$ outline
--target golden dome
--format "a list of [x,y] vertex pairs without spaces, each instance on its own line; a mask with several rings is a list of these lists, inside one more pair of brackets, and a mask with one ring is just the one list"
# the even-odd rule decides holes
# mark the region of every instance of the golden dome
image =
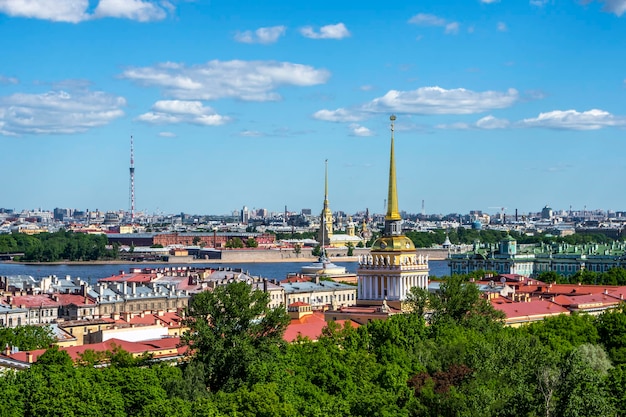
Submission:
[[378,252],[383,251],[383,252],[406,251],[415,251],[416,249],[412,241],[407,237],[403,235],[395,235],[393,236],[384,236],[377,239],[372,246],[371,249],[372,252]]

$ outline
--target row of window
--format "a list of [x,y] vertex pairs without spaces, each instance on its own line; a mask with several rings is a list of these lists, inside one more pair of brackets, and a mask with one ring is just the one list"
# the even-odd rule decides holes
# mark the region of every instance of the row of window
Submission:
[[[558,272],[577,272],[580,268],[580,264],[555,264],[539,263],[534,266],[537,272],[553,271]],[[453,264],[452,269],[453,273],[464,273],[479,269],[489,269],[492,267],[485,265],[465,265],[458,263],[460,264]],[[586,269],[595,272],[605,272],[614,267],[614,265],[606,264],[587,264]],[[514,272],[524,274],[528,274],[532,273],[532,268],[520,265],[515,268]],[[504,264],[496,264],[496,270],[501,273],[505,273],[508,272],[508,267]]]
[[[13,327],[14,321],[15,320],[11,317],[9,317],[7,321],[7,327]],[[22,319],[21,317],[17,317],[16,324],[16,326],[21,326],[22,324]],[[5,325],[5,320],[4,318],[0,318],[0,327],[4,327]]]
[[[294,297],[290,298],[291,302],[303,302],[311,304],[311,299],[317,303],[328,303],[332,302],[332,296],[327,295],[323,296],[318,296],[308,297],[310,296]],[[348,294],[337,294],[336,296],[338,302],[353,301],[355,300],[355,293],[350,293]]]
[[[137,304],[132,304],[130,310],[139,310],[146,311],[150,310],[154,311],[156,309],[161,310],[165,308],[174,308],[178,307],[175,300],[167,302],[156,302]],[[123,304],[114,304],[111,306],[101,305],[101,313],[106,314],[118,312],[123,312],[125,309]]]

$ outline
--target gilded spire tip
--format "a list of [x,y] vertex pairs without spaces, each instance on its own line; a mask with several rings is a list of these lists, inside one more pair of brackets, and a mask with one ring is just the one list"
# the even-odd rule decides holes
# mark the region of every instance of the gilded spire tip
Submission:
[[394,142],[394,123],[396,119],[395,115],[390,115],[391,125],[391,139],[390,162],[389,184],[388,197],[388,208],[386,216],[386,220],[400,220],[401,218],[399,213],[398,204],[395,163]]

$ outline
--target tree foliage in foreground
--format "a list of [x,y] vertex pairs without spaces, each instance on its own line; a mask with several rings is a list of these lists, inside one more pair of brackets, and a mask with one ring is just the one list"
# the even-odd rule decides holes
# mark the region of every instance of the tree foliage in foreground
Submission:
[[195,353],[177,367],[149,361],[133,362],[121,351],[109,367],[97,368],[86,359],[81,366],[72,366],[66,353],[55,348],[46,353],[38,364],[25,371],[4,373],[0,378],[0,390],[3,394],[0,416],[295,416],[555,416],[626,416],[626,364],[619,362],[625,345],[626,314],[622,308],[596,317],[580,315],[559,316],[521,328],[507,328],[480,300],[464,279],[451,278],[436,301],[435,319],[428,326],[419,312],[392,316],[387,321],[373,321],[357,328],[330,322],[317,342],[302,338],[291,344],[281,343],[286,313],[266,309],[267,296],[238,283],[193,299],[187,318],[192,329],[185,339]]
[[197,294],[191,299],[185,323],[190,329],[183,337],[183,343],[189,346],[195,360],[203,363],[207,386],[213,391],[224,389],[231,390],[240,386],[258,371],[272,362],[282,344],[282,337],[289,321],[285,308],[268,308],[269,294],[262,291],[254,290],[245,282],[236,282],[225,286],[219,286],[212,291],[207,291]]
[[36,326],[26,325],[10,328],[0,327],[0,348],[5,348],[6,346],[18,348],[20,351],[47,348],[55,342],[55,339],[49,326]]

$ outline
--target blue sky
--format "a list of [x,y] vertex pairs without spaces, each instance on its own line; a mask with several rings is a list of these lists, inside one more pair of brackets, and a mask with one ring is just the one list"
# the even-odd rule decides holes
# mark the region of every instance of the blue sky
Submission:
[[396,145],[400,209],[419,213],[424,199],[426,213],[466,212],[471,210],[519,212],[538,211],[547,203],[554,208],[626,210],[626,196],[622,186],[626,173],[626,0],[575,1],[571,0],[344,1],[282,1],[0,0],[0,164],[4,173],[0,188],[0,207],[23,209],[64,207],[107,210],[129,209],[129,137],[135,137],[136,209],[149,212],[228,213],[243,206],[279,210],[322,209],[325,159],[329,162],[329,199],[332,210],[383,212],[387,188],[390,113],[397,114]]

